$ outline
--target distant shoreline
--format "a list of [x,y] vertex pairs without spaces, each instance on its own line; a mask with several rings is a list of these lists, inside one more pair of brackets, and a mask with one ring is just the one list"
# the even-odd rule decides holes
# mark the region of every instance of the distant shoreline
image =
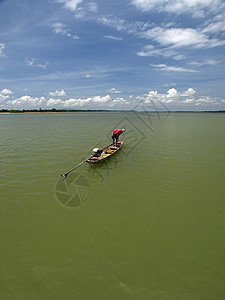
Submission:
[[0,115],[4,115],[21,114],[31,114],[50,113],[94,113],[98,112],[99,113],[110,113],[114,112],[116,113],[120,112],[125,113],[125,112],[146,113],[225,113],[225,110],[211,111],[144,111],[124,110],[58,110],[54,109],[50,110],[46,110],[42,109],[44,110],[0,110]]
[[0,115],[3,114],[19,114],[30,113],[34,114],[47,113],[74,113],[91,112],[135,112],[132,110],[3,110],[1,111],[0,109]]

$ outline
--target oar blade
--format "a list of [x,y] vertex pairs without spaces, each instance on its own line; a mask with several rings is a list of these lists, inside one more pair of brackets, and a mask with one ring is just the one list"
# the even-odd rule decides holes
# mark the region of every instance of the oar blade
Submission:
[[66,179],[66,178],[68,174],[61,174],[62,178],[65,179]]

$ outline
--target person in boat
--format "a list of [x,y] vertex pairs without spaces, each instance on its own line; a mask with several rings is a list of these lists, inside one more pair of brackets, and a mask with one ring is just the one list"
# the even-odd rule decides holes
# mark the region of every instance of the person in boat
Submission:
[[116,146],[117,146],[117,141],[118,143],[119,137],[120,135],[125,132],[125,129],[114,129],[112,132],[113,145]]

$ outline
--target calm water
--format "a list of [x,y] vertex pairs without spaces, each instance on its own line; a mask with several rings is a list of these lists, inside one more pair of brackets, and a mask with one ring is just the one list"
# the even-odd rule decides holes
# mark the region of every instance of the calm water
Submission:
[[[225,114],[209,113],[142,114],[126,113],[84,113],[52,114],[32,114],[0,115],[0,172],[1,176],[0,191],[0,244],[0,273],[1,283],[0,287],[1,299],[35,299],[122,300],[162,299],[206,300],[225,299],[225,207],[224,186],[225,164]],[[86,163],[69,175],[65,181],[60,178],[60,174],[70,169],[87,157],[93,147],[106,145],[110,140],[110,131],[116,127],[126,127],[123,149],[107,162],[93,168]]]

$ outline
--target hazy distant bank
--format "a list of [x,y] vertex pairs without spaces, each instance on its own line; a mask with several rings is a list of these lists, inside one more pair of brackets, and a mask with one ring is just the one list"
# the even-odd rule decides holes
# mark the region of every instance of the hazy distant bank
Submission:
[[[73,113],[92,112],[136,112],[145,113],[150,112],[148,113],[154,112],[161,113],[165,113],[164,111],[144,111],[124,110],[61,110],[55,109],[47,110],[49,109],[29,110],[9,110],[4,109],[0,110],[0,115],[10,114],[14,114],[33,113]],[[172,111],[166,111],[166,113],[223,113],[225,112],[225,110],[211,111],[176,111],[170,110]]]

